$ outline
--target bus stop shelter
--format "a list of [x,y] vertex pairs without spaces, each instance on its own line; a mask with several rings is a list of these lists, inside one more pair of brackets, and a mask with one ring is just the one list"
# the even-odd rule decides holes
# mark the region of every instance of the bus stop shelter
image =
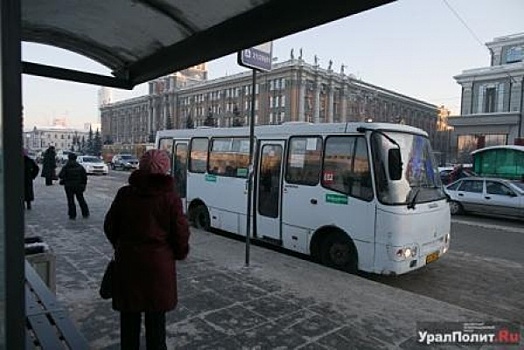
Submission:
[[[394,0],[343,1],[335,0],[231,0],[223,1],[201,0],[122,0],[100,1],[68,0],[2,0],[0,4],[1,30],[0,76],[1,82],[0,182],[0,348],[19,349],[24,347],[25,340],[24,251],[23,162],[21,157],[23,124],[22,111],[21,75],[26,74],[125,89],[131,89],[138,84],[259,44],[386,4]],[[21,62],[21,45],[23,41],[45,44],[69,50],[99,62],[111,70],[113,75],[107,76],[30,62]]]

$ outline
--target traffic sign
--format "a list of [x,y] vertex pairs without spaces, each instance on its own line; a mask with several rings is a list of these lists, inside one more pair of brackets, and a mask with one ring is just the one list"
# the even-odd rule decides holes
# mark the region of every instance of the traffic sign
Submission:
[[262,71],[270,71],[272,67],[272,42],[268,42],[251,48],[239,51],[237,58],[238,64],[245,67],[254,69]]

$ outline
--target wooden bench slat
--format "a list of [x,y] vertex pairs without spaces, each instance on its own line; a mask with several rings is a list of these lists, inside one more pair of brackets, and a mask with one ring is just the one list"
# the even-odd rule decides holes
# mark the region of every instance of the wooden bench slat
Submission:
[[26,341],[26,349],[60,350],[61,349],[85,350],[89,349],[88,343],[84,336],[80,333],[72,321],[68,316],[68,312],[60,305],[55,296],[28,262],[26,261],[25,269],[26,275],[25,291],[27,328]]
[[77,350],[87,350],[88,348],[87,342],[83,335],[77,329],[74,324],[68,317],[66,311],[55,311],[50,313],[52,319],[55,323],[60,332],[64,338],[64,340],[68,345],[72,349]]
[[48,287],[42,280],[30,264],[26,261],[25,265],[25,269],[26,279],[30,284],[30,286],[35,292],[38,296],[39,300],[43,303],[44,307],[49,310],[55,309],[59,307],[58,303],[54,294],[50,291]]
[[38,315],[33,315],[27,317],[31,329],[34,333],[37,341],[42,349],[63,349],[64,345],[60,339],[57,333],[56,329],[49,321],[46,314],[40,314]]
[[35,314],[40,314],[44,312],[42,308],[38,302],[36,297],[30,287],[26,284],[25,287],[25,302],[26,316],[37,315]]
[[[25,350],[34,350],[36,349],[36,345],[34,343],[32,335],[26,334],[25,343]],[[27,331],[26,332],[27,334]]]

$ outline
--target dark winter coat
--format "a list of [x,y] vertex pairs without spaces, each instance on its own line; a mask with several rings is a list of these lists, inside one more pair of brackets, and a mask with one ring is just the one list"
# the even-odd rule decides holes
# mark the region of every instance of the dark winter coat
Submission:
[[59,179],[63,180],[63,186],[69,188],[85,190],[87,182],[87,174],[83,166],[79,164],[76,160],[69,160],[62,168],[58,175]]
[[181,201],[174,188],[174,181],[171,176],[160,174],[148,174],[136,169],[129,178],[129,185],[120,188],[105,218],[104,232],[115,249],[115,275],[113,286],[113,309],[125,312],[164,312],[174,309],[177,303],[176,261],[185,259],[189,250],[189,230],[188,223],[182,209]]
[[44,153],[42,162],[43,166],[41,174],[42,177],[49,177],[54,178],[56,175],[56,153],[53,148],[48,148]]
[[35,161],[28,156],[24,156],[24,201],[26,202],[34,200],[34,196],[33,181],[37,176],[39,172],[39,168]]

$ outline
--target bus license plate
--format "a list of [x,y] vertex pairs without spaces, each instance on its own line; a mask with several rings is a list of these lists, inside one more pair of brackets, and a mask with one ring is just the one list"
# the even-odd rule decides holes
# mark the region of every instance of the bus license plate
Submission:
[[426,264],[428,264],[435,261],[439,258],[439,252],[437,251],[435,252],[430,254],[426,256]]

